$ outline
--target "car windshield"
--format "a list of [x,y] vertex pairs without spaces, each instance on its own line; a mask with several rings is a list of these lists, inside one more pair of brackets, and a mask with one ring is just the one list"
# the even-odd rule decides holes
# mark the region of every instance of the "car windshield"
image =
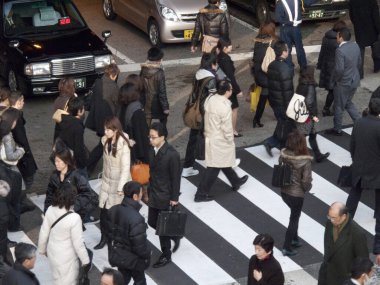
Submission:
[[41,1],[23,0],[4,3],[4,16],[3,14],[5,34],[8,36],[13,36],[33,34],[53,33],[65,30],[79,29],[85,27],[85,23],[70,0],[43,0]]

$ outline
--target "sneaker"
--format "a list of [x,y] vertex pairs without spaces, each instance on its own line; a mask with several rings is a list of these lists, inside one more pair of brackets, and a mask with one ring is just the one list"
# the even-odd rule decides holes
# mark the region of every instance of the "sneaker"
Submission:
[[238,167],[241,161],[240,157],[239,159],[238,157],[235,161],[235,163],[233,167],[234,168]]
[[182,175],[182,177],[186,177],[198,175],[199,173],[200,172],[192,167],[187,167],[189,168],[183,168]]

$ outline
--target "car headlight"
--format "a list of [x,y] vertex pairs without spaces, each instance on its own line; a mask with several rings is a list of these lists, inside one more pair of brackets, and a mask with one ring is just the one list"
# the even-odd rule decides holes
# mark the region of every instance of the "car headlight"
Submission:
[[96,56],[94,60],[95,60],[95,67],[96,69],[101,68],[103,68],[115,62],[112,55],[105,55],[101,56]]
[[161,6],[160,8],[162,17],[167,20],[172,21],[179,21],[179,19],[175,12],[171,9],[165,6]]
[[47,75],[51,74],[51,72],[50,63],[46,62],[44,63],[33,63],[26,65],[24,71],[26,75],[30,76],[43,75]]
[[349,2],[346,0],[332,0],[332,2]]

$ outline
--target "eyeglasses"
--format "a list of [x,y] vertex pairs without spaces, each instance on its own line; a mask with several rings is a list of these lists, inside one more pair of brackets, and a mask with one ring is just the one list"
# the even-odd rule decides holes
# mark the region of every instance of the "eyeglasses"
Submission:
[[149,141],[150,140],[153,140],[159,138],[159,137],[148,136]]
[[327,219],[333,222],[340,218],[339,216],[337,217],[332,217],[328,215],[327,214]]

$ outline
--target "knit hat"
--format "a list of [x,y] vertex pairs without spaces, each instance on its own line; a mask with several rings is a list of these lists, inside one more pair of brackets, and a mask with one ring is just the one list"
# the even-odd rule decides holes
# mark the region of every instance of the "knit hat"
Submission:
[[151,61],[159,61],[163,58],[164,54],[162,50],[161,49],[156,47],[153,47],[148,50],[148,60]]
[[274,244],[274,240],[273,239],[269,234],[261,234],[257,235],[253,242],[254,245],[258,245],[260,246],[268,253],[273,251]]

